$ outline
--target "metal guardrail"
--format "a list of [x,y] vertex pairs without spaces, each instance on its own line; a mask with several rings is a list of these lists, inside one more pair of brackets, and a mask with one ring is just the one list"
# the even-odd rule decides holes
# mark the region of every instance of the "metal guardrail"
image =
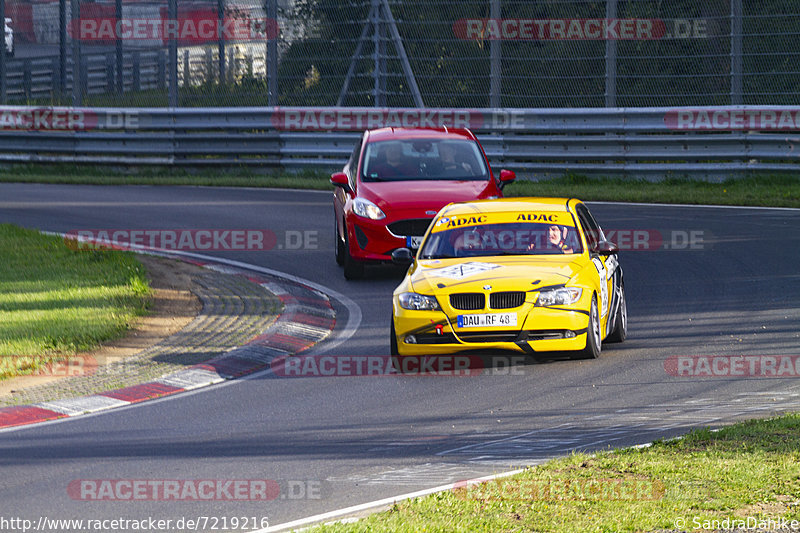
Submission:
[[45,108],[0,106],[0,162],[58,162],[219,167],[241,166],[295,170],[307,168],[327,171],[342,168],[362,130],[382,126],[428,126],[469,127],[479,136],[492,166],[513,169],[523,178],[551,176],[567,173],[617,175],[658,179],[668,176],[714,179],[749,173],[794,172],[800,170],[800,107],[616,108],[549,109],[286,108]]

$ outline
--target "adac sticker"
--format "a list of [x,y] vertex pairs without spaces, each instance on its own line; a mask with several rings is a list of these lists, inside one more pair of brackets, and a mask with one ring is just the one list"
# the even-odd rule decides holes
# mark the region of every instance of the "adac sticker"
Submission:
[[461,227],[476,226],[487,224],[514,223],[523,223],[528,222],[542,224],[556,224],[566,226],[573,226],[574,222],[570,214],[562,212],[498,212],[500,213],[468,214],[454,215],[442,217],[436,220],[434,224],[433,232],[443,231]]
[[470,262],[431,270],[427,271],[431,276],[442,277],[452,279],[462,279],[501,267],[501,265],[479,262]]

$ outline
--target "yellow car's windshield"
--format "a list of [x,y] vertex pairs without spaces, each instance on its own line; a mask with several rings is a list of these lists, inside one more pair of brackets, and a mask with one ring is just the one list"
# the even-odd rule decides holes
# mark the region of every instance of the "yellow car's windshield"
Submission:
[[582,248],[575,226],[547,223],[515,222],[462,227],[431,233],[423,245],[420,258],[425,259],[439,259],[457,257],[472,257],[510,255],[545,255],[582,253]]

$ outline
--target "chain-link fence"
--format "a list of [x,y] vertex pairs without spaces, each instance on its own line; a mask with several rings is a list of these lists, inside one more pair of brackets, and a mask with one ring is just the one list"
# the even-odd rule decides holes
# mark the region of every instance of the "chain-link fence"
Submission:
[[800,85],[800,3],[795,0],[670,0],[569,0],[136,0],[0,0],[7,19],[5,54],[0,54],[0,98],[5,104],[111,106],[335,106],[513,108],[797,104]]

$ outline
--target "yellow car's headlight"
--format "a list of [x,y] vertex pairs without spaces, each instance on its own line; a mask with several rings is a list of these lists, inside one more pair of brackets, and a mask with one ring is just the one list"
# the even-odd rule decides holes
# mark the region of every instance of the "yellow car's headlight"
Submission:
[[435,297],[411,292],[407,292],[399,294],[399,303],[402,308],[408,310],[440,310],[439,304]]
[[565,287],[553,289],[540,292],[535,305],[540,306],[568,305],[577,302],[580,298],[582,294],[582,288]]

